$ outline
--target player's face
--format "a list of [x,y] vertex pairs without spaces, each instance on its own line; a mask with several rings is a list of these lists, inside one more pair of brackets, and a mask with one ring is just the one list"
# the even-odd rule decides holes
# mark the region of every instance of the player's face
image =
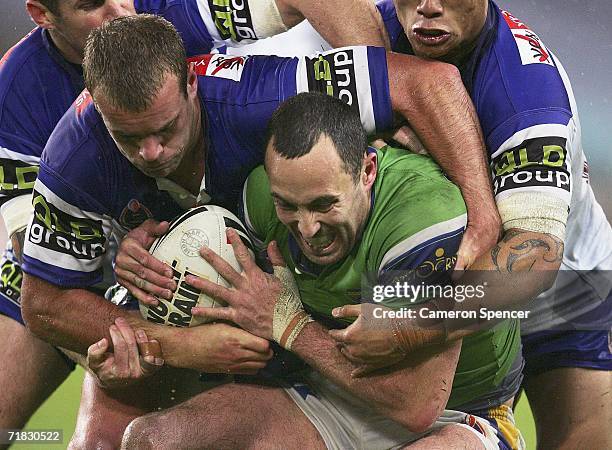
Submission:
[[375,163],[370,155],[364,158],[364,172],[356,184],[353,179],[345,170],[331,140],[323,135],[308,154],[296,159],[286,159],[269,148],[266,154],[266,170],[269,177],[277,215],[283,224],[287,226],[294,237],[304,255],[311,261],[320,265],[332,264],[344,258],[353,248],[360,238],[370,207],[370,191],[375,175]]
[[414,50],[415,54],[419,56],[440,59],[449,62],[457,62],[470,51],[485,22],[487,11],[487,0],[394,0],[399,19]]
[[136,167],[146,175],[155,178],[161,178],[170,176],[186,165],[199,163],[186,160],[185,155],[195,156],[202,135],[199,105],[197,95],[197,78],[194,73],[190,72],[186,95],[179,87],[178,78],[173,75],[168,75],[164,83],[148,108],[142,112],[130,112],[114,107],[108,103],[103,95],[93,95],[96,105],[102,116],[106,126],[122,154]]
[[90,31],[102,25],[105,21],[124,16],[135,14],[133,0],[61,0],[59,8],[59,15],[50,17],[55,27],[52,28],[54,40],[60,40],[56,44],[61,49],[68,54],[69,59],[75,59],[82,60],[85,43]]

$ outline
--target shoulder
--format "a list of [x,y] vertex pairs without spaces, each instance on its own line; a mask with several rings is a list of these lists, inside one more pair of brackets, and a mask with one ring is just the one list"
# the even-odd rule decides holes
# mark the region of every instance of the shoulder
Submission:
[[378,271],[419,266],[424,260],[436,255],[445,254],[449,257],[454,256],[467,223],[466,209],[459,189],[445,177],[438,166],[428,157],[408,153],[402,150],[387,148],[380,159],[378,178],[375,185],[374,204],[367,230],[370,242],[371,270]]
[[497,28],[495,38],[485,54],[481,56],[472,94],[489,148],[496,149],[512,134],[518,130],[541,124],[554,124],[567,125],[572,116],[570,97],[561,66],[558,60],[535,32],[524,23],[508,12],[495,7],[497,16]]

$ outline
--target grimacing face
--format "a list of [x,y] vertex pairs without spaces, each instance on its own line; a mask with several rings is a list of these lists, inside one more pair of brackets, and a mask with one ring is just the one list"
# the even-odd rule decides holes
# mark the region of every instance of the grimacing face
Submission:
[[474,43],[483,26],[486,19],[488,5],[487,0],[394,0],[398,17],[414,51],[417,56],[439,59],[447,62],[456,63],[471,50]]
[[191,71],[188,77],[187,97],[180,88],[177,77],[169,74],[148,109],[141,112],[126,111],[112,106],[106,100],[102,92],[94,94],[94,100],[108,130],[123,155],[136,167],[146,175],[155,178],[167,177],[176,171],[185,157],[198,141],[198,133],[202,134],[199,118],[200,113],[197,101],[197,76]]
[[364,155],[364,163],[358,183],[346,172],[331,140],[323,134],[311,151],[302,157],[294,159],[287,159],[281,156],[268,144],[266,155],[266,168],[278,218],[289,230],[296,240],[303,254],[315,264],[328,265],[338,262],[350,252],[359,240],[366,222],[370,207],[370,192],[376,176],[376,156],[371,154]]
[[133,0],[60,0],[58,16],[52,16],[54,40],[60,40],[55,44],[65,51],[71,59],[82,59],[85,43],[90,31],[100,26],[105,22],[119,17],[136,14]]

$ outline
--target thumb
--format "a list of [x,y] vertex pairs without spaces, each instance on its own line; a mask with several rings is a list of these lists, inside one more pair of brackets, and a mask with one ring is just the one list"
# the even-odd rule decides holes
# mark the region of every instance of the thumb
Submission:
[[343,305],[345,306],[334,308],[332,312],[333,317],[338,318],[343,318],[358,317],[361,312],[361,305]]
[[286,267],[286,264],[276,241],[271,241],[268,245],[267,251],[270,261],[273,266],[277,266]]
[[97,368],[102,364],[105,359],[105,353],[108,349],[109,346],[108,341],[105,337],[100,340],[89,346],[87,353],[87,362],[89,367],[93,369]]

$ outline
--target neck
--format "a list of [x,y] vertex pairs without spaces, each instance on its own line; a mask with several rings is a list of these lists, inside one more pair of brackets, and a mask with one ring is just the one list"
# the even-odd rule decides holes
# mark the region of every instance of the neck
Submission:
[[82,51],[78,51],[62,36],[53,29],[48,29],[48,33],[53,43],[62,56],[69,62],[75,64],[81,65],[83,56]]

